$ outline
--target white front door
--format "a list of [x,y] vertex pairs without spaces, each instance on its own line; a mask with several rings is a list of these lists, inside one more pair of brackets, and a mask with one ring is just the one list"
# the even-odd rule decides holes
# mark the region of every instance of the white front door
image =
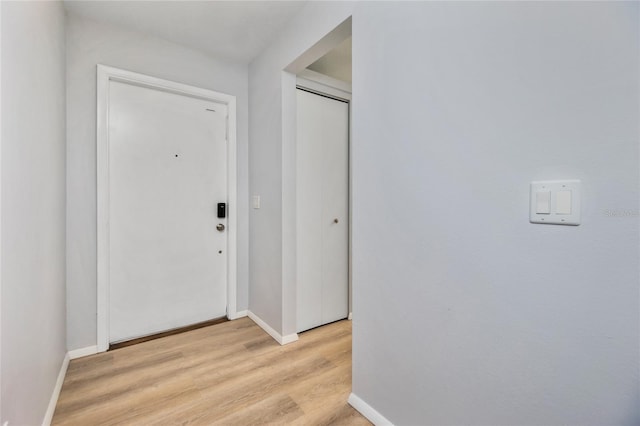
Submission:
[[297,328],[298,332],[348,317],[348,297],[349,219],[348,202],[349,103],[301,90],[297,90],[297,212]]
[[200,99],[117,81],[109,81],[108,133],[109,189],[109,342],[114,343],[225,316],[227,305],[227,230],[218,230],[217,225],[227,226],[227,220],[217,216],[217,203],[227,203],[227,106]]

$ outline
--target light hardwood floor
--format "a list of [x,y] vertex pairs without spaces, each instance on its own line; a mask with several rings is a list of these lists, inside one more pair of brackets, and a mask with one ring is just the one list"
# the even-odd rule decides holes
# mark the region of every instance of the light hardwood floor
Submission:
[[236,320],[71,361],[58,402],[52,425],[185,425],[251,425],[274,424],[315,425],[371,425],[368,421],[346,403],[351,387],[351,321],[341,321],[303,333],[299,341],[282,347],[248,318]]

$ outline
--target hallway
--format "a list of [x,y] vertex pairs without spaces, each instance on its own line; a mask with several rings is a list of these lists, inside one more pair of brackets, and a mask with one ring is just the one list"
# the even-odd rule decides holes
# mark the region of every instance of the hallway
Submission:
[[54,425],[90,424],[96,425],[131,424],[206,424],[243,425],[268,423],[364,425],[370,423],[346,403],[351,389],[351,321],[341,321],[301,334],[298,342],[282,347],[248,318],[237,320],[71,361],[53,420]]

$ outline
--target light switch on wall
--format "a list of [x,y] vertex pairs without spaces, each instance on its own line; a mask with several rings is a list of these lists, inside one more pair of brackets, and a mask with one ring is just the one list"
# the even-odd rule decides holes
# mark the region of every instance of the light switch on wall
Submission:
[[572,191],[568,190],[562,190],[557,192],[556,193],[556,214],[569,215],[571,214]]
[[261,200],[259,195],[253,195],[252,198],[252,205],[253,209],[260,209]]
[[556,224],[565,225],[579,225],[581,220],[580,215],[580,186],[581,182],[578,180],[565,180],[561,181],[536,181],[531,183],[530,190],[530,223],[537,223]]
[[551,199],[551,195],[550,191],[542,191],[536,193],[536,214],[550,214],[550,210],[551,208],[550,204]]

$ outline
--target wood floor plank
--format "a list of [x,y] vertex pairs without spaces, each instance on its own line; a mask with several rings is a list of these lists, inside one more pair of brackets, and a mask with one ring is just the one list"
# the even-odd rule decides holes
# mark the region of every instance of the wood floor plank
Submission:
[[290,423],[302,417],[304,413],[293,399],[287,393],[278,393],[261,400],[244,410],[237,411],[229,415],[212,424],[217,425],[261,425],[279,423],[277,424]]
[[298,342],[281,346],[247,317],[71,361],[58,402],[52,425],[257,425],[270,424],[319,425],[366,425],[371,424],[346,402],[351,389],[351,321],[341,321],[303,333]]

